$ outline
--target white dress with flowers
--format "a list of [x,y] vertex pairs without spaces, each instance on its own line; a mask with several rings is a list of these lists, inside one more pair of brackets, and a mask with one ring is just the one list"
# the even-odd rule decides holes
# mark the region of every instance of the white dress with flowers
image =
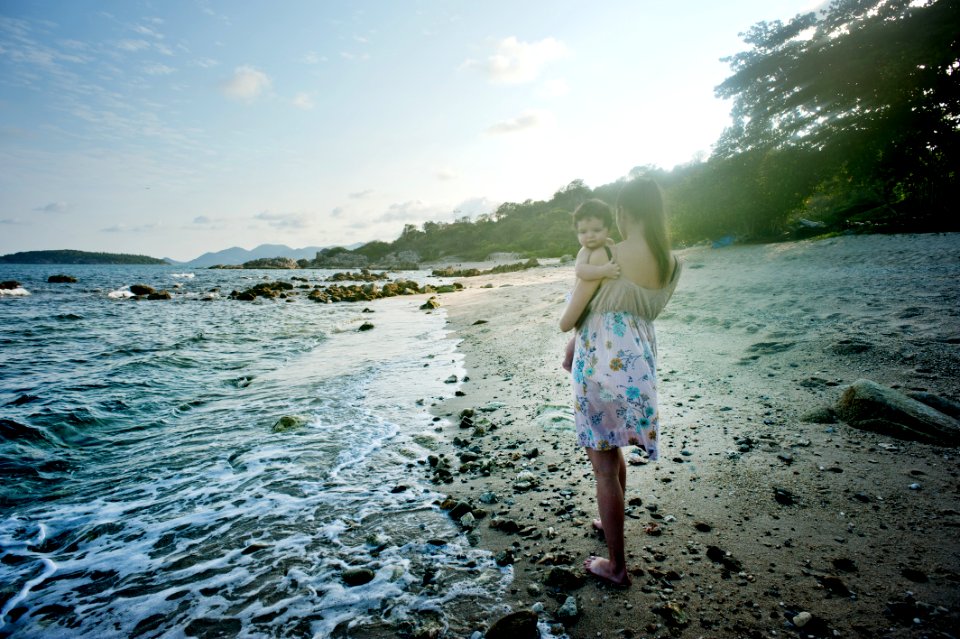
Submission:
[[657,407],[656,338],[653,322],[673,295],[682,266],[677,261],[669,282],[662,289],[645,289],[623,278],[604,280],[588,307],[588,313],[577,330],[572,374],[575,398],[574,412],[579,446],[602,450],[633,445],[642,446],[652,460],[658,459],[659,416]]

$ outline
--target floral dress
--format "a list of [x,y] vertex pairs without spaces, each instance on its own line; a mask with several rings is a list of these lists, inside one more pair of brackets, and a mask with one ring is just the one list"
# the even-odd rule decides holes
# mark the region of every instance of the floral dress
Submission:
[[601,450],[632,445],[642,446],[653,461],[658,458],[659,417],[657,403],[656,352],[656,337],[653,321],[669,300],[676,286],[681,268],[678,261],[670,281],[662,289],[645,289],[623,278],[604,281],[588,308],[588,314],[577,329],[572,374],[575,399],[574,413],[579,446]]

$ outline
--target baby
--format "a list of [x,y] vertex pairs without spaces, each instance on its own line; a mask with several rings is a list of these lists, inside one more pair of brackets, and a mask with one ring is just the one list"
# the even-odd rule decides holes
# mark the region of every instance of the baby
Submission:
[[[613,221],[613,215],[609,205],[598,199],[590,199],[579,205],[573,215],[574,224],[581,247],[576,258],[575,272],[578,279],[587,280],[596,280],[619,277],[620,267],[614,262],[610,247],[615,243],[608,237]],[[601,248],[605,250],[610,261],[606,264],[594,266],[589,264],[589,258],[593,251]],[[571,371],[574,352],[575,335],[568,343],[562,365],[565,370]]]

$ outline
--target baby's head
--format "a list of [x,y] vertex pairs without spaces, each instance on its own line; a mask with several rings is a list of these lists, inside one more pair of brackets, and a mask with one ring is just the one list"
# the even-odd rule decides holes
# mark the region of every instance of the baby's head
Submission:
[[573,219],[579,243],[584,247],[592,250],[603,246],[607,241],[613,222],[613,216],[611,208],[604,202],[598,199],[590,199],[580,204],[573,213]]

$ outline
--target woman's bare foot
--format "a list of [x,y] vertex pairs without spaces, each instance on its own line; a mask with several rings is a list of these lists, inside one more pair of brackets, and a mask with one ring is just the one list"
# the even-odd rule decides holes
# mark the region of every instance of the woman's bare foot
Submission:
[[624,567],[618,571],[608,559],[591,557],[584,561],[584,568],[586,572],[616,586],[631,586],[631,581],[629,575]]

